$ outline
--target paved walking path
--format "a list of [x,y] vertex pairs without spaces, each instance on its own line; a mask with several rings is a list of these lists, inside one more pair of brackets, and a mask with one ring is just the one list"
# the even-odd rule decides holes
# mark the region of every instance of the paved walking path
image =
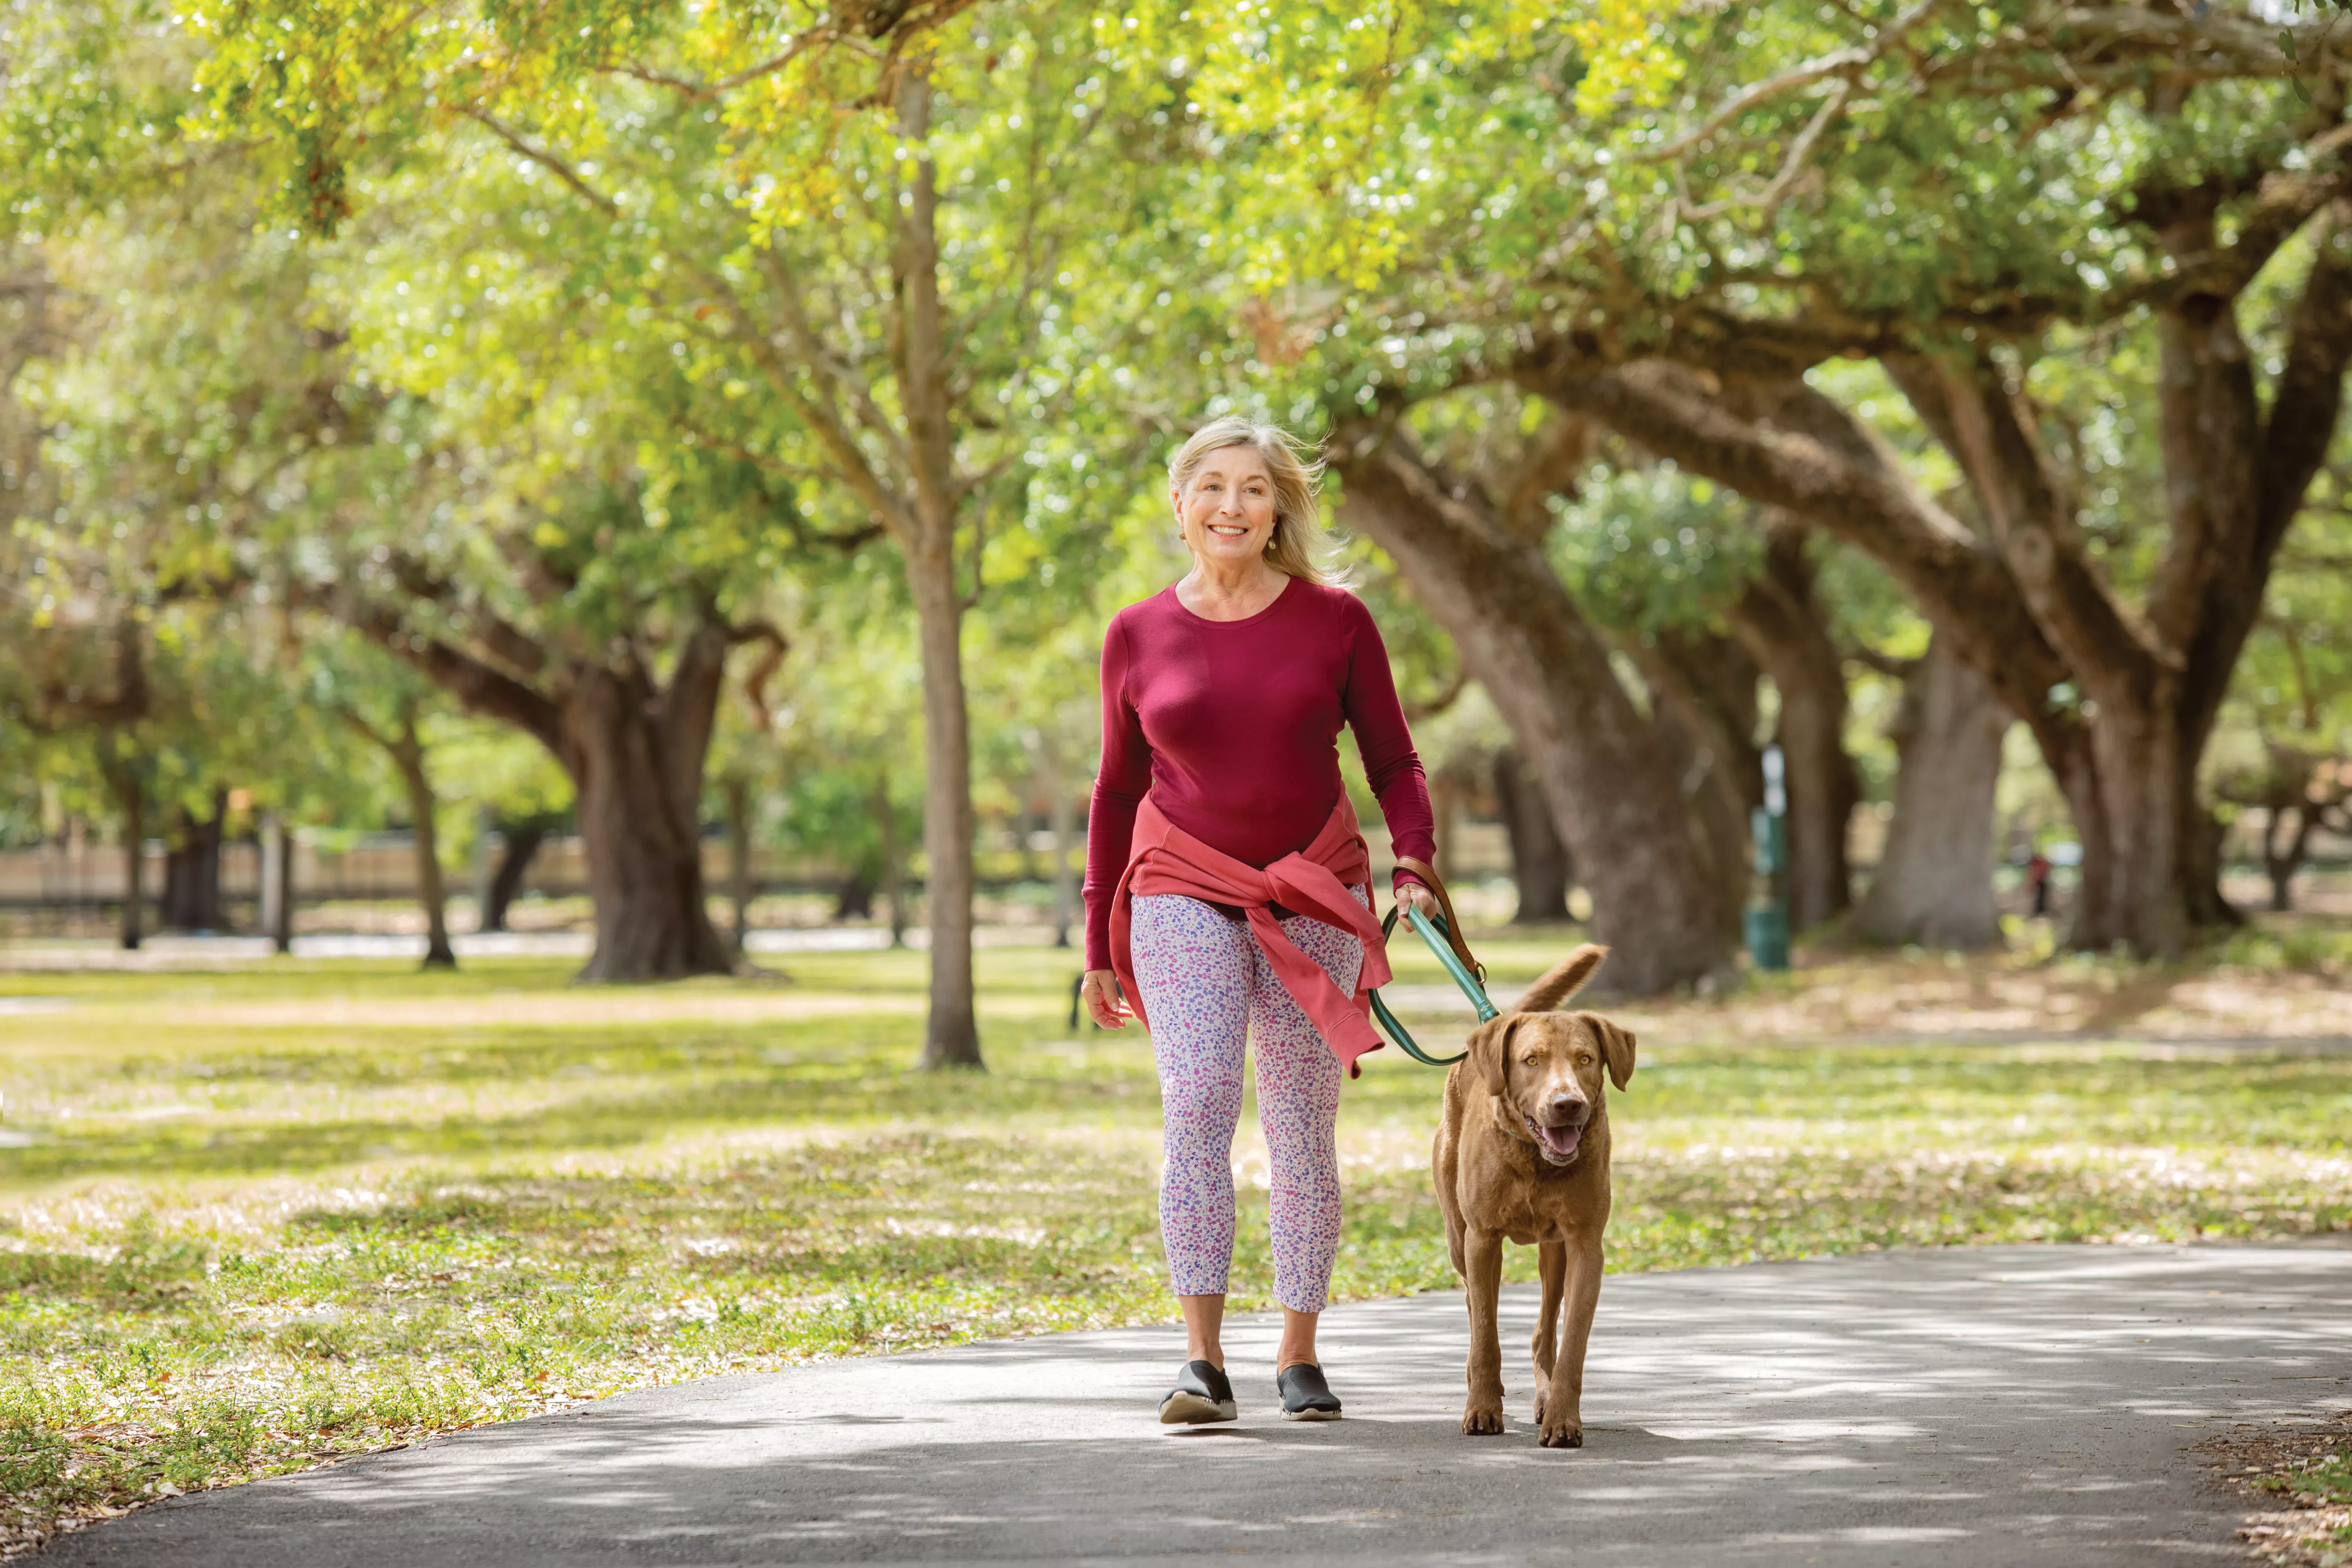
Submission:
[[698,1382],[456,1437],[305,1476],[181,1500],[64,1540],[44,1562],[205,1568],[528,1568],[618,1564],[1160,1563],[1311,1557],[1327,1563],[2103,1565],[2240,1563],[2239,1505],[2200,1469],[2190,1446],[2237,1423],[2352,1407],[2352,1248],[2053,1247],[1916,1252],[1611,1279],[1595,1328],[1581,1451],[1538,1450],[1528,1424],[1529,1292],[1508,1292],[1510,1435],[1470,1440],[1458,1435],[1465,1313],[1454,1293],[1335,1308],[1325,1325],[1326,1363],[1349,1416],[1333,1426],[1284,1425],[1270,1390],[1274,1325],[1253,1319],[1227,1342],[1244,1417],[1236,1426],[1170,1431],[1153,1424],[1152,1406],[1181,1348],[1172,1329],[1068,1334]]

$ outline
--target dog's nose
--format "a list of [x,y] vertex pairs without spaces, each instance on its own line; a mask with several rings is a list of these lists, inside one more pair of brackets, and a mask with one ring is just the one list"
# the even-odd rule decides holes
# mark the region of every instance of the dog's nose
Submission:
[[1555,1118],[1564,1119],[1582,1115],[1586,1103],[1581,1095],[1563,1092],[1553,1096],[1548,1103],[1548,1113]]

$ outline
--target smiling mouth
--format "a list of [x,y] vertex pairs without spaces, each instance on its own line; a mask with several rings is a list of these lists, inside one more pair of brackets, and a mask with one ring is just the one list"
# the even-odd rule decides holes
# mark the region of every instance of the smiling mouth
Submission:
[[1244,527],[1234,527],[1213,524],[1207,525],[1208,531],[1217,536],[1236,538],[1246,538],[1249,530]]
[[1545,1159],[1553,1164],[1566,1164],[1572,1160],[1577,1154],[1584,1126],[1551,1127],[1538,1124],[1533,1117],[1523,1117],[1528,1131]]

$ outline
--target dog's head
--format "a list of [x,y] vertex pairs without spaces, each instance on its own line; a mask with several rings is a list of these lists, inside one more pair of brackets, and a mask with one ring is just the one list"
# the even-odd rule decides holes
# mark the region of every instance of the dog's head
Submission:
[[1634,1033],[1594,1013],[1557,1010],[1581,988],[1607,956],[1608,948],[1589,944],[1576,950],[1540,979],[1511,1009],[1479,1027],[1469,1040],[1469,1063],[1508,1115],[1522,1123],[1544,1162],[1563,1166],[1574,1161],[1584,1133],[1603,1108],[1603,1074],[1622,1091],[1635,1070]]

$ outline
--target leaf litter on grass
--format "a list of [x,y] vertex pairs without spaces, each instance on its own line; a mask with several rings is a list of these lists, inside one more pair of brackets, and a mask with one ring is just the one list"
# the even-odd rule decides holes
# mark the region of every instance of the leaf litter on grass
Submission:
[[2238,1533],[2261,1560],[2287,1568],[2342,1568],[2352,1563],[2352,1411],[2332,1420],[2287,1422],[2265,1426],[2247,1424],[2199,1446],[2208,1465],[2255,1508]]

